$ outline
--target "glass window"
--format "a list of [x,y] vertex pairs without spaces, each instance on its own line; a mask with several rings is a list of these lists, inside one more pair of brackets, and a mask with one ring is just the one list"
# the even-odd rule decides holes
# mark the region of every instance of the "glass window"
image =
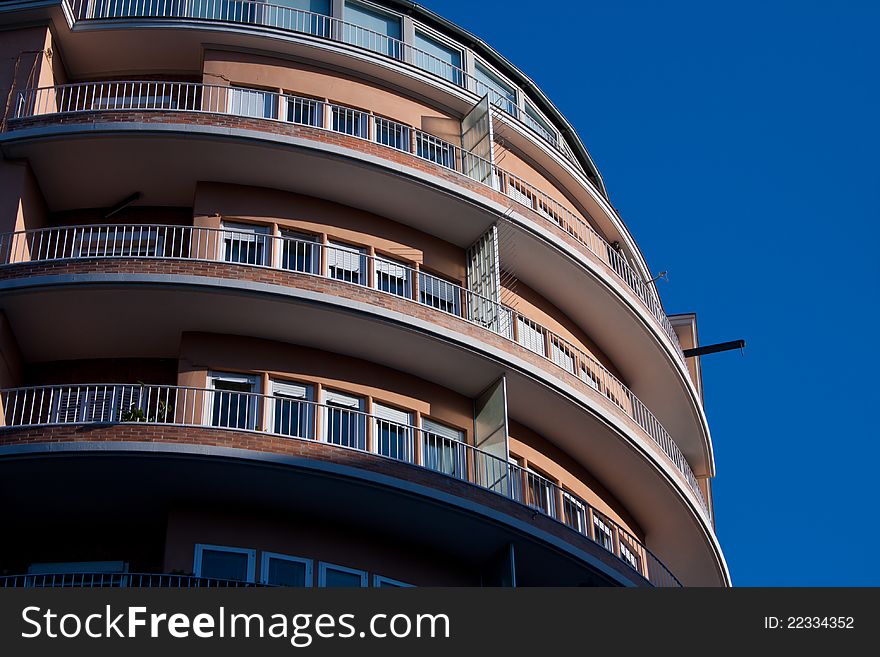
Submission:
[[461,50],[432,37],[420,30],[416,30],[414,44],[415,48],[414,57],[414,64],[420,68],[460,85],[463,83]]
[[530,102],[526,101],[525,106],[524,122],[530,127],[541,135],[546,139],[553,144],[557,144],[556,132],[550,124],[538,111]]
[[464,435],[462,431],[424,417],[422,421],[423,461],[423,466],[462,479],[466,479],[466,446],[464,442]]
[[255,551],[249,549],[210,545],[197,544],[195,547],[194,572],[197,577],[254,582],[254,569]]
[[331,242],[326,246],[328,275],[332,278],[356,284],[367,285],[367,271],[365,250],[339,243]]
[[331,0],[266,0],[272,4],[290,8],[330,16]]
[[320,270],[320,245],[317,241],[316,236],[296,232],[288,230],[281,230],[281,245],[280,262],[282,268],[301,273],[318,274]]
[[368,114],[359,110],[334,105],[331,109],[332,113],[332,129],[333,131],[364,139],[368,139]]
[[261,582],[270,585],[289,587],[312,587],[312,560],[269,552],[261,552]]
[[549,515],[553,515],[555,508],[554,492],[552,484],[540,473],[531,468],[526,468],[526,475],[528,498],[527,503],[531,506]]
[[374,449],[378,454],[403,461],[412,462],[413,458],[412,430],[411,429],[412,418],[411,413],[379,403],[373,403],[374,425]]
[[555,337],[551,339],[552,361],[560,367],[571,373],[575,373],[575,358],[573,349]]
[[383,54],[397,58],[402,58],[401,23],[399,16],[355,2],[347,1],[344,8],[345,21],[342,25],[343,41]]
[[324,406],[323,437],[325,442],[366,451],[366,417],[363,412],[365,399],[334,391],[326,390],[323,393]]
[[212,392],[207,395],[211,426],[255,430],[257,422],[257,411],[259,404],[257,378],[252,376],[222,373],[211,373],[209,377],[209,387]]
[[332,564],[321,562],[319,565],[319,586],[329,588],[364,588],[368,586],[368,578],[366,572]]
[[567,492],[563,490],[563,507],[565,524],[581,533],[587,533],[586,512],[586,508],[583,503]]
[[222,241],[223,255],[222,259],[227,262],[264,266],[269,264],[269,257],[270,251],[268,247],[272,238],[269,234],[270,228],[265,226],[224,222],[223,227]]
[[482,96],[488,93],[490,102],[500,107],[510,114],[516,115],[516,92],[514,88],[502,80],[498,75],[491,71],[484,65],[479,62],[476,62],[474,74],[477,84],[477,93]]
[[410,152],[411,142],[411,131],[409,127],[391,120],[385,119],[380,117],[376,117],[375,122],[376,129],[375,140],[378,143],[399,150]]
[[404,264],[388,259],[380,257],[376,257],[374,261],[375,269],[375,283],[376,289],[398,296],[410,298],[411,294],[411,286],[410,269]]
[[543,328],[530,320],[521,316],[517,316],[517,340],[521,345],[534,352],[541,355],[545,355],[545,341]]
[[460,287],[457,285],[426,273],[419,272],[419,299],[420,303],[461,317],[461,304]]
[[641,561],[639,556],[628,546],[624,540],[620,540],[620,546],[621,558],[635,570],[641,573]]
[[417,131],[415,140],[416,150],[416,155],[421,158],[428,160],[446,168],[455,169],[455,151],[453,145],[445,141],[431,135]]
[[287,381],[272,380],[272,419],[271,423],[274,433],[282,435],[303,438],[313,438],[314,408],[312,404],[313,396],[313,386]]
[[613,535],[611,527],[606,522],[599,514],[594,512],[593,519],[594,529],[596,542],[609,551],[613,551]]
[[293,123],[316,127],[323,127],[324,103],[320,101],[311,99],[291,96],[284,96],[284,101],[286,120]]
[[373,587],[378,588],[407,588],[414,587],[414,585],[385,577],[384,576],[374,575],[373,582]]
[[266,91],[251,89],[231,87],[227,92],[227,111],[231,114],[248,117],[273,119],[277,117],[277,99],[276,94]]

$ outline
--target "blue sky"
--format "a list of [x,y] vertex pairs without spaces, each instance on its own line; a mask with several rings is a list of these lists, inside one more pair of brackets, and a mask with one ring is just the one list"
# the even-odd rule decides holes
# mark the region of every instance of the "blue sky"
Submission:
[[612,200],[640,244],[653,270],[669,270],[669,283],[659,283],[667,312],[697,311],[703,344],[744,337],[749,342],[744,358],[737,351],[703,358],[706,405],[714,440],[718,475],[715,481],[717,529],[736,585],[879,585],[876,469],[880,458],[880,394],[874,378],[880,366],[877,342],[880,220],[877,159],[880,155],[880,86],[878,82],[880,2],[659,2],[635,1],[543,3],[459,0],[423,0],[424,5],[482,37],[530,75],[577,128],[604,176]]

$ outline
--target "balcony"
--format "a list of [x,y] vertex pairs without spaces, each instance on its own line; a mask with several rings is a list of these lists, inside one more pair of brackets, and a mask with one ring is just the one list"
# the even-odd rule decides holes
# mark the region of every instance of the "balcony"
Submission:
[[[267,435],[285,440],[314,442],[394,461],[460,481],[510,500],[564,526],[577,535],[590,540],[654,586],[681,586],[676,577],[637,538],[585,501],[542,476],[465,443],[417,426],[395,423],[378,416],[343,407],[304,400],[242,392],[174,386],[111,384],[30,387],[0,391],[6,430],[89,425],[117,425],[125,427],[193,427]],[[129,431],[126,439],[138,438]],[[30,440],[40,441],[38,432]]]
[[693,471],[679,447],[657,418],[629,388],[594,358],[564,338],[513,309],[444,279],[398,262],[352,249],[279,235],[241,231],[230,228],[150,225],[90,225],[43,229],[0,235],[0,270],[15,274],[16,269],[94,259],[105,261],[128,259],[228,263],[235,266],[287,272],[333,280],[354,287],[367,288],[413,304],[411,314],[420,306],[459,319],[506,340],[511,347],[539,357],[541,365],[555,373],[572,378],[633,421],[680,473],[705,513],[709,511]]
[[112,0],[97,3],[92,0],[63,0],[74,23],[117,20],[180,20],[239,25],[314,37],[318,39],[340,42],[395,61],[401,65],[413,67],[435,78],[438,83],[452,86],[473,96],[473,101],[488,95],[492,105],[528,129],[529,133],[551,147],[577,169],[583,171],[582,166],[564,139],[534,112],[522,107],[510,96],[501,93],[461,67],[404,41],[332,16],[254,0]]
[[371,152],[376,145],[384,157],[393,160],[393,153],[404,153],[447,174],[483,195],[499,194],[503,202],[525,210],[530,217],[562,234],[573,247],[585,255],[600,262],[605,273],[631,293],[635,302],[643,308],[672,346],[682,370],[688,372],[676,333],[652,287],[637,273],[624,257],[580,216],[558,201],[512,173],[451,143],[411,126],[376,116],[367,111],[287,94],[197,83],[133,81],[83,83],[25,90],[17,96],[14,117],[7,128],[12,131],[35,124],[92,120],[92,116],[117,117],[155,117],[161,121],[170,116],[181,117],[184,124],[191,115],[231,115],[255,122],[268,131],[285,124],[350,137],[353,146]]

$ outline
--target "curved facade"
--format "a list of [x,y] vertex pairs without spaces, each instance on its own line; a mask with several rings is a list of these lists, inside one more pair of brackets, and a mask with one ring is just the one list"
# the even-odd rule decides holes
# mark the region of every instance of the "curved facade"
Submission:
[[711,491],[714,463],[697,362],[681,351],[698,345],[694,315],[666,316],[641,253],[606,196],[601,177],[573,128],[531,80],[482,41],[417,5],[398,1],[278,0],[275,4],[234,0],[9,2],[0,12],[2,57],[15,65],[0,78],[6,105],[0,144],[0,346],[2,350],[0,464],[4,491],[18,500],[10,529],[23,539],[0,548],[0,572],[13,585],[161,585],[163,575],[191,585],[384,586],[532,585],[726,586],[730,579],[714,531]]

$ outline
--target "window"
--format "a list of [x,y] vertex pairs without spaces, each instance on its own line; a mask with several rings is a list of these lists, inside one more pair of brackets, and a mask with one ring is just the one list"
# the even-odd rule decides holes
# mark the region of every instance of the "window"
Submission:
[[264,266],[269,264],[269,256],[270,250],[268,246],[270,242],[269,227],[237,223],[223,222],[222,247],[223,251],[222,258],[226,262]]
[[[113,256],[136,257],[164,256],[163,241],[158,228],[134,226],[95,226],[73,229],[72,257],[108,257]],[[32,259],[39,259],[55,257],[47,244],[44,257],[38,241]],[[55,244],[54,252],[59,250]]]
[[418,67],[453,82],[458,85],[463,85],[462,64],[462,55],[460,49],[450,46],[420,30],[416,30],[414,41],[414,64]]
[[313,567],[311,560],[270,552],[261,552],[261,582],[265,584],[288,587],[312,587]]
[[600,389],[599,382],[599,376],[588,363],[582,362],[580,366],[580,379],[589,385],[589,386],[598,391]]
[[282,268],[301,273],[318,274],[320,270],[320,246],[315,236],[287,230],[281,230],[280,251],[280,256],[279,260]]
[[375,124],[376,133],[374,138],[377,143],[406,152],[410,152],[411,140],[411,131],[409,127],[391,120],[380,117],[375,117]]
[[461,306],[460,287],[457,285],[426,273],[419,272],[419,299],[420,303],[461,317]]
[[253,89],[230,87],[227,93],[227,109],[228,113],[240,116],[271,119],[277,118],[277,95],[271,92]]
[[257,423],[257,411],[259,403],[257,379],[253,376],[225,373],[211,373],[209,377],[209,389],[212,391],[207,394],[208,411],[210,415],[210,426],[255,430]]
[[197,544],[195,547],[194,572],[197,577],[226,580],[234,580],[248,582],[254,582],[255,556],[255,550],[249,549],[210,545]]
[[284,109],[284,115],[287,121],[298,124],[316,127],[322,127],[323,123],[324,105],[321,101],[305,98],[289,96],[283,96]]
[[324,404],[323,431],[323,441],[330,443],[362,450],[366,450],[366,418],[363,412],[364,406],[364,398],[357,397],[334,391],[326,390],[323,393]]
[[409,298],[411,295],[411,281],[409,268],[404,264],[388,259],[380,257],[376,257],[374,261],[375,271],[375,285],[376,289],[398,296]]
[[490,102],[512,115],[516,115],[517,104],[516,97],[516,91],[512,86],[501,80],[499,76],[490,70],[480,62],[476,62],[474,74],[477,84],[477,93],[482,96],[488,93]]
[[319,562],[318,586],[329,588],[364,588],[368,586],[368,577],[366,572],[323,562]]
[[56,423],[93,423],[123,421],[128,421],[129,414],[140,408],[141,385],[118,385],[116,386],[81,386],[65,387],[52,391],[52,421]]
[[332,278],[360,285],[367,285],[367,273],[365,249],[361,249],[338,243],[330,242],[326,248],[327,258],[328,275]]
[[332,129],[333,131],[364,139],[368,139],[368,124],[369,114],[358,110],[335,105],[331,107],[332,117]]
[[532,193],[526,186],[525,184],[508,176],[507,195],[515,201],[529,208],[534,208],[534,201]]
[[543,136],[546,140],[555,145],[557,141],[556,133],[552,126],[548,122],[528,100],[525,104],[525,112],[523,117],[524,123]]
[[564,523],[568,526],[583,534],[587,534],[586,509],[585,505],[566,491],[562,492],[563,501]]
[[346,1],[344,8],[345,22],[341,24],[343,41],[386,55],[399,59],[403,56],[401,37],[401,22],[399,16],[356,2]]
[[598,513],[594,512],[593,519],[595,538],[596,542],[606,549],[613,552],[614,548],[613,535],[611,527],[606,522]]
[[462,431],[423,417],[422,423],[423,459],[423,465],[433,470],[462,479],[466,479],[466,446],[463,441],[465,436]]
[[575,373],[575,353],[571,347],[558,338],[551,337],[551,354],[552,360],[555,364],[573,374]]
[[516,320],[517,328],[517,339],[518,343],[533,352],[543,356],[545,355],[545,340],[543,328],[528,319],[518,315]]
[[641,559],[630,547],[624,540],[620,540],[620,546],[621,558],[636,571],[641,573]]
[[379,403],[373,403],[374,425],[374,450],[379,454],[402,461],[413,462],[413,452],[412,431],[410,427],[412,420],[411,413]]
[[416,155],[421,158],[428,160],[446,168],[455,169],[455,156],[454,147],[449,143],[431,135],[417,131],[415,140],[416,144]]
[[528,496],[527,503],[531,506],[549,515],[553,515],[556,508],[554,488],[552,484],[544,475],[529,467],[525,469],[526,475],[527,490]]
[[272,416],[270,422],[274,432],[281,435],[302,438],[313,438],[314,412],[312,386],[288,381],[273,380],[271,384],[273,401],[270,407]]
[[373,587],[378,588],[407,588],[414,587],[414,585],[378,575],[374,575],[373,580]]

